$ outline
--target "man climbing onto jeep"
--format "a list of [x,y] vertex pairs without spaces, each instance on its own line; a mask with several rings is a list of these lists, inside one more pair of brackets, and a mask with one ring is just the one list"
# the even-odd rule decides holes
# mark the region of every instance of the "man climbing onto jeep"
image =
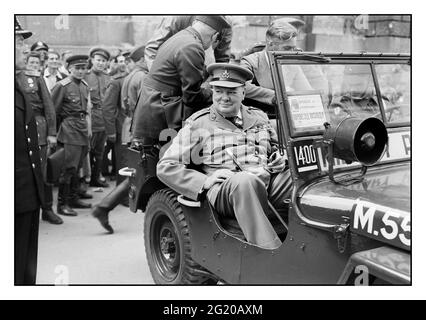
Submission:
[[[206,69],[212,76],[211,84],[213,91],[213,105],[198,112],[191,116],[173,141],[157,165],[157,174],[159,179],[174,190],[193,200],[198,200],[204,194],[221,217],[236,217],[247,241],[263,248],[272,249],[281,246],[281,241],[267,217],[270,212],[270,204],[279,211],[284,205],[284,199],[288,198],[291,187],[290,173],[286,165],[286,158],[280,154],[276,147],[277,135],[265,113],[255,108],[247,107],[242,104],[245,94],[245,83],[254,76],[250,71],[240,66],[222,63],[213,63]],[[193,165],[199,166],[200,170],[195,170]]]

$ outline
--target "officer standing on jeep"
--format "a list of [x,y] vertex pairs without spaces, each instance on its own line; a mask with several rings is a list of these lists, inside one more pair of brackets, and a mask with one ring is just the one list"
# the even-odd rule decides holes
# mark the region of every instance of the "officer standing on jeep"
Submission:
[[205,52],[216,40],[222,29],[231,27],[223,16],[197,16],[192,25],[176,34],[169,39],[159,48],[158,53],[148,74],[144,80],[140,98],[137,105],[133,122],[133,144],[138,143],[144,145],[154,145],[158,143],[160,132],[168,128],[179,130],[182,126],[182,121],[196,111],[211,105],[211,90],[202,88],[205,57]]
[[[290,170],[285,170],[286,161],[276,148],[277,136],[265,113],[258,109],[244,106],[242,102],[245,95],[245,83],[254,76],[250,71],[240,66],[231,64],[216,63],[208,66],[207,70],[213,77],[210,84],[213,88],[213,105],[196,113],[189,118],[185,126],[179,133],[157,165],[157,174],[159,179],[174,190],[193,200],[198,200],[205,193],[209,201],[221,216],[236,218],[248,242],[253,243],[263,248],[274,249],[281,245],[280,239],[266,216],[270,212],[268,201],[278,210],[283,207],[283,200],[287,198],[291,188]],[[187,165],[198,165],[201,170],[196,170]]]
[[56,84],[52,91],[52,98],[57,114],[61,120],[57,138],[58,142],[63,145],[65,157],[65,164],[62,170],[59,178],[58,201],[58,207],[57,212],[62,215],[75,216],[78,214],[71,208],[88,208],[92,205],[84,203],[80,200],[77,194],[79,181],[78,176],[78,170],[81,166],[84,158],[87,155],[89,142],[89,127],[87,117],[87,104],[89,92],[88,84],[84,80],[87,71],[88,55],[75,55],[67,58],[68,68],[71,75]]

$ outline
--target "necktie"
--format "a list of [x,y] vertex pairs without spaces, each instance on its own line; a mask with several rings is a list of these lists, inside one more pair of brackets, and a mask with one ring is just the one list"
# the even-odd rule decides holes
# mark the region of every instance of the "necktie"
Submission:
[[234,124],[237,128],[241,129],[243,128],[242,119],[238,118],[240,117],[235,116],[233,117],[226,117],[226,119]]

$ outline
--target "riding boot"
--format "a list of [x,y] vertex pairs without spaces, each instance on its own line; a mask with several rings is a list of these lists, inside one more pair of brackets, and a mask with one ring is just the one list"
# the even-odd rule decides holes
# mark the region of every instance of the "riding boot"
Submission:
[[63,221],[59,216],[55,214],[52,208],[53,202],[52,186],[50,184],[44,183],[45,202],[45,206],[42,209],[42,220],[46,221],[52,224],[61,224],[64,222]]
[[92,172],[91,180],[89,185],[93,187],[102,187],[106,188],[109,187],[108,183],[100,181],[100,175],[102,163],[102,158],[98,157],[94,159],[95,160]]
[[130,184],[129,179],[127,178],[109,193],[100,203],[96,205],[92,211],[92,215],[99,220],[101,224],[108,232],[113,233],[113,228],[110,226],[108,216],[109,212],[112,210],[122,201],[123,197],[127,197]]
[[58,193],[58,197],[57,212],[59,214],[69,216],[77,216],[77,214],[69,205],[70,188],[70,184],[66,183],[59,183]]
[[71,179],[71,184],[69,202],[70,207],[74,208],[78,208],[85,209],[91,208],[91,204],[86,203],[80,200],[78,192],[79,186],[79,180],[78,176],[74,175]]

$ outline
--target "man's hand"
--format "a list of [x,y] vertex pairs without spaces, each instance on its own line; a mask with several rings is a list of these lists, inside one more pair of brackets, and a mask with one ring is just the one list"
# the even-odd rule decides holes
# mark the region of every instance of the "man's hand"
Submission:
[[112,135],[107,135],[107,141],[112,142],[110,143],[115,143],[116,141],[116,134],[110,134]]
[[286,158],[279,153],[279,151],[276,151],[270,155],[266,168],[269,171],[274,173],[275,172],[279,172],[283,171],[286,165]]
[[130,148],[133,149],[137,150],[141,150],[143,145],[141,140],[136,138],[133,138],[131,141]]
[[235,173],[228,169],[220,169],[216,171],[213,174],[207,178],[203,186],[204,191],[205,190],[209,190],[214,184],[223,182],[234,174]]
[[48,145],[52,148],[55,148],[57,144],[57,138],[54,136],[47,136],[47,141]]

